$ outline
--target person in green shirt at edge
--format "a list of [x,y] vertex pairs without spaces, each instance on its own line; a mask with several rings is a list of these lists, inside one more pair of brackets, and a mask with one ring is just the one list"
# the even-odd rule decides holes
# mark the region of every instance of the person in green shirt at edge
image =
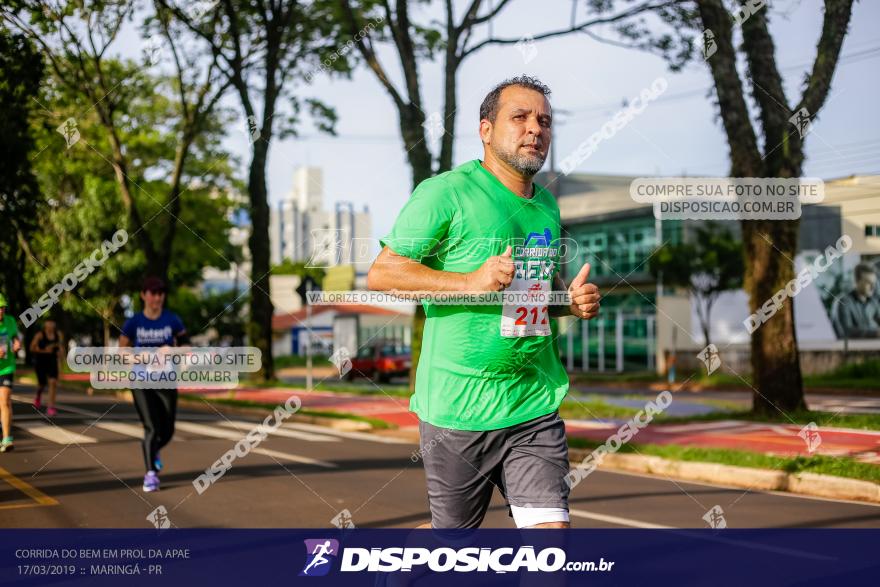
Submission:
[[2,440],[0,440],[0,452],[11,451],[14,447],[11,433],[12,417],[12,402],[11,397],[14,374],[16,367],[16,353],[21,349],[21,343],[18,337],[18,329],[14,318],[6,314],[7,306],[7,301],[4,295],[0,292],[0,424],[2,424]]
[[[568,298],[560,305],[510,303],[487,305],[443,305],[424,302],[426,317],[414,393],[409,408],[419,416],[421,455],[424,463],[433,529],[477,529],[484,519],[495,485],[501,490],[517,528],[569,528],[568,496],[570,489],[565,480],[569,467],[565,428],[557,412],[570,384],[557,352],[555,317],[569,315],[588,320],[599,314],[599,288],[587,282],[590,266],[585,263],[568,288]],[[560,253],[560,210],[551,192],[532,182],[549,152],[552,129],[548,87],[535,78],[522,76],[499,83],[485,98],[480,109],[479,133],[484,147],[483,161],[474,160],[419,184],[401,212],[369,272],[368,289],[386,291],[477,292],[566,291],[558,269]]]

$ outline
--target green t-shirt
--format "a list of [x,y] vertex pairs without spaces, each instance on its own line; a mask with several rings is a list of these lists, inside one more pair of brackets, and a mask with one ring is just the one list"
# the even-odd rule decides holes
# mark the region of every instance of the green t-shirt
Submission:
[[[518,324],[533,321],[545,335],[502,336],[502,305],[442,305],[425,303],[426,318],[414,392],[409,407],[423,420],[440,427],[478,431],[508,427],[555,411],[568,391],[568,378],[560,360],[556,344],[557,326],[544,309],[543,313],[514,314]],[[518,277],[540,281],[545,290],[552,290],[553,277],[558,270],[560,227],[559,209],[552,194],[536,184],[533,198],[518,197],[482,166],[479,160],[473,160],[455,169],[422,182],[405,205],[391,231],[380,243],[396,253],[416,260],[433,269],[461,273],[477,270],[489,256],[500,255],[511,244]]]
[[16,365],[16,356],[12,349],[13,339],[17,336],[18,332],[17,325],[13,317],[6,313],[0,323],[0,346],[6,347],[6,353],[4,357],[0,359],[0,375],[7,375],[15,372]]

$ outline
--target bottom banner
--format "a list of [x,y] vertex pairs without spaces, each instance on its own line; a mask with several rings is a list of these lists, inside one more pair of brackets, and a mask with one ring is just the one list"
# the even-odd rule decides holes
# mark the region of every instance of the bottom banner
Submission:
[[0,585],[159,585],[248,587],[259,584],[372,585],[489,585],[640,585],[649,581],[662,585],[828,585],[877,585],[880,568],[880,530],[775,529],[759,530],[492,530],[460,531],[339,529],[182,529],[148,530],[17,529],[0,531]]

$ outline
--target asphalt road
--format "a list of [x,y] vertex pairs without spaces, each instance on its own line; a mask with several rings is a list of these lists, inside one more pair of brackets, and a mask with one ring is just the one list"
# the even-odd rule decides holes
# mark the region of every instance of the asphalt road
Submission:
[[[147,517],[161,505],[174,527],[330,527],[346,509],[356,527],[411,527],[429,521],[423,471],[412,442],[362,433],[351,433],[288,422],[246,456],[235,459],[227,473],[199,495],[192,481],[229,450],[262,418],[182,408],[176,438],[163,452],[162,491],[145,495],[141,490],[143,470],[137,417],[129,403],[105,396],[61,395],[58,416],[50,422],[29,405],[31,388],[16,385],[14,431],[16,451],[0,455],[0,527],[152,527]],[[880,527],[880,506],[809,498],[627,474],[597,471],[574,489],[571,500],[573,524],[579,527],[708,527],[702,516],[718,505],[728,527]],[[497,494],[484,527],[513,527],[502,500]]]

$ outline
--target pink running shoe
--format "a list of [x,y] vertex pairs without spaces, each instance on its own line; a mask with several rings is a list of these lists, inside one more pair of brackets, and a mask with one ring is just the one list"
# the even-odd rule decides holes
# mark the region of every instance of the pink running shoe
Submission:
[[48,417],[53,417],[57,415],[57,411],[55,407],[50,405],[47,409],[46,413]]
[[41,398],[39,395],[35,397],[33,404],[34,408],[38,410],[42,407]]

